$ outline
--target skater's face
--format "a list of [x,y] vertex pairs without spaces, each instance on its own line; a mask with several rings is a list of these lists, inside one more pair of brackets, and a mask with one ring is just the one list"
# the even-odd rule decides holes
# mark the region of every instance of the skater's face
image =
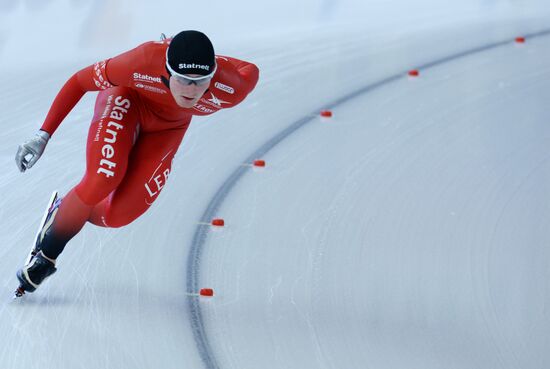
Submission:
[[[172,75],[169,80],[170,90],[178,106],[185,108],[190,108],[194,106],[209,87],[211,78],[196,80],[189,80],[178,76]],[[189,77],[195,78],[202,76],[195,74],[190,74]]]

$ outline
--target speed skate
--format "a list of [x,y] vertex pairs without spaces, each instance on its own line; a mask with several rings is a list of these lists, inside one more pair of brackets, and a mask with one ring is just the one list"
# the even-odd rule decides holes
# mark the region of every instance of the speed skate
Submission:
[[[36,234],[35,241],[24,263],[24,267],[17,272],[17,276],[20,283],[19,287],[15,290],[13,299],[17,299],[23,296],[27,292],[33,292],[36,288],[38,286],[31,282],[29,276],[24,274],[26,273],[26,269],[35,259],[40,251],[40,244],[47,231],[51,226],[59,205],[60,199],[57,191],[54,191],[51,196],[43,216]],[[56,269],[54,268],[50,275],[54,273]]]

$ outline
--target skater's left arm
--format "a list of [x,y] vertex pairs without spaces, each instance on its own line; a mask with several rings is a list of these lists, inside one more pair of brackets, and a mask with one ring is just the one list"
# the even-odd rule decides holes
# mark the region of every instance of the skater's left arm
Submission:
[[226,56],[218,56],[217,61],[225,72],[219,77],[223,85],[219,87],[215,86],[217,82],[214,82],[214,88],[219,88],[223,90],[231,89],[230,96],[226,96],[231,100],[232,105],[226,107],[231,107],[235,106],[244,100],[254,89],[257,84],[259,77],[259,68],[253,63]]
[[230,61],[235,67],[241,79],[241,84],[247,95],[254,89],[259,79],[259,68],[255,64],[245,61],[232,58]]

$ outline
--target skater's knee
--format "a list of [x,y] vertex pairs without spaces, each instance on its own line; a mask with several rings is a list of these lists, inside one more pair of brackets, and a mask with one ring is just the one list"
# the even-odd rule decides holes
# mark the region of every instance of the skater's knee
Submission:
[[107,225],[110,228],[120,228],[125,226],[131,223],[131,221],[127,222],[119,222],[111,220]]
[[130,224],[140,216],[142,212],[131,211],[131,209],[127,209],[127,212],[121,211],[117,208],[111,208],[108,212],[107,223],[108,221],[108,226],[114,228],[118,228],[123,227]]
[[135,208],[136,203],[131,203],[121,204],[109,196],[94,207],[89,218],[89,222],[97,226],[111,228],[118,228],[123,227],[131,223],[144,212]]
[[89,206],[93,206],[98,204],[117,188],[120,183],[120,180],[112,179],[110,180],[98,178],[90,178],[87,174],[75,188],[75,191],[80,200],[84,203]]
[[144,210],[140,207],[136,207],[136,204],[121,204],[115,201],[114,202],[110,202],[109,206],[105,208],[105,222],[108,227],[114,228],[118,228],[123,227],[130,224],[144,213]]
[[106,211],[95,213],[90,219],[91,223],[97,226],[109,228],[119,228],[123,227],[132,223],[135,218],[129,218],[113,217],[109,212],[107,207]]

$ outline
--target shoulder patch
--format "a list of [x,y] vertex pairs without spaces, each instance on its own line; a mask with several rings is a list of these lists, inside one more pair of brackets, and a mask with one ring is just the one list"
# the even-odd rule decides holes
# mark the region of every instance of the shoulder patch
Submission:
[[106,65],[107,61],[106,60],[94,63],[93,81],[96,86],[102,90],[104,90],[113,87],[113,86],[108,80],[106,74]]
[[219,82],[215,82],[214,87],[229,94],[234,94],[235,92],[234,88],[230,86],[223,84]]

